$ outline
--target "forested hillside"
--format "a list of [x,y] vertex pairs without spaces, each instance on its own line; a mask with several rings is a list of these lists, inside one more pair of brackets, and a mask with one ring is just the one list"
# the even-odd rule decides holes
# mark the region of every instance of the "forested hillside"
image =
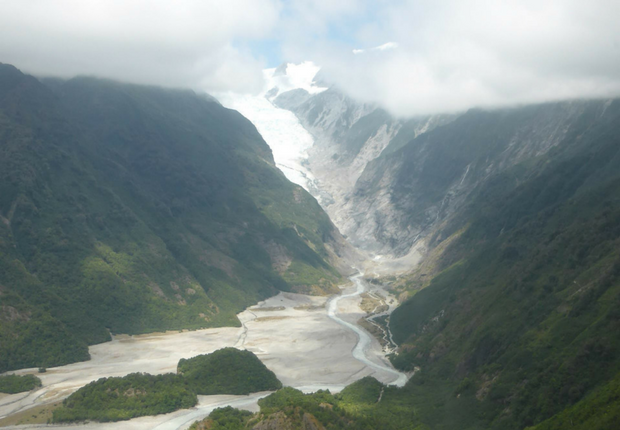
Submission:
[[[618,415],[617,380],[620,369],[620,142],[620,102],[614,101],[599,109],[589,109],[571,125],[564,139],[547,154],[505,170],[477,188],[463,210],[453,215],[431,239],[430,246],[440,250],[433,265],[424,268],[430,283],[417,272],[405,286],[416,295],[392,314],[391,329],[401,346],[399,355],[393,358],[394,365],[404,369],[421,368],[400,396],[420,411],[420,422],[438,429],[522,429],[560,415],[539,428],[565,428],[552,423],[564,422],[570,417],[575,426],[589,422],[596,428],[610,428],[596,424],[596,419]],[[463,128],[461,140],[475,137],[471,129]]]
[[108,422],[128,420],[132,418],[148,415],[155,415],[167,413],[180,409],[186,409],[195,406],[198,401],[197,396],[183,377],[170,373],[158,375],[153,375],[141,373],[135,373],[120,377],[101,378],[82,387],[64,400],[61,407],[53,411],[52,423],[91,421]]
[[340,275],[330,266],[343,241],[324,212],[309,194],[289,181],[275,168],[270,150],[252,124],[236,112],[224,108],[213,99],[190,92],[122,84],[91,78],[76,78],[68,81],[46,80],[45,84],[8,65],[0,65],[0,302],[0,371],[24,367],[59,365],[88,358],[87,345],[108,340],[110,333],[142,333],[151,331],[239,324],[234,314],[246,306],[283,290],[323,293],[332,290]]
[[261,391],[271,391],[282,388],[282,384],[273,372],[267,368],[253,352],[229,347],[220,349],[208,354],[180,360],[177,367],[177,372],[187,380],[189,385],[197,394],[204,395],[226,394],[243,395]]
[[[508,170],[515,175],[537,159],[558,146],[563,146],[575,137],[570,134],[595,126],[612,115],[605,100],[584,101],[580,100],[492,110],[473,109],[458,116],[448,123],[414,137],[404,127],[381,155],[367,165],[356,184],[348,203],[355,228],[383,244],[378,253],[407,254],[413,245],[418,244],[472,201],[472,192],[491,185]],[[521,169],[512,169],[519,164]]]

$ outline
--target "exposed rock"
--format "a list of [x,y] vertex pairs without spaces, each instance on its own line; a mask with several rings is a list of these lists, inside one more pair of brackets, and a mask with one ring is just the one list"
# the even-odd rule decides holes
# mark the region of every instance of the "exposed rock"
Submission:
[[252,430],[294,430],[292,424],[283,412],[279,412],[271,415],[253,427],[252,426]]
[[270,241],[262,244],[263,248],[266,250],[270,257],[273,269],[277,271],[278,273],[282,273],[286,271],[292,262],[292,258],[289,253],[287,249],[282,245],[278,244],[274,241]]
[[151,281],[148,285],[149,289],[155,294],[160,297],[165,298],[166,296],[163,291],[159,285]]
[[[372,216],[376,209],[365,206],[355,207],[358,203],[352,194],[358,180],[364,171],[368,163],[380,156],[389,147],[396,148],[418,135],[450,121],[452,116],[435,116],[405,120],[395,118],[385,111],[372,104],[359,103],[343,94],[333,87],[319,94],[303,95],[298,89],[282,93],[272,101],[276,106],[293,111],[302,124],[315,138],[315,143],[308,153],[308,167],[317,180],[317,188],[311,191],[326,210],[337,227],[358,247],[373,250],[383,247],[383,243],[373,237],[373,227],[361,225],[359,217]],[[370,240],[364,239],[370,232]],[[383,197],[389,200],[389,194]]]
[[10,322],[19,321],[26,322],[30,320],[30,312],[20,312],[15,308],[11,306],[6,305],[2,305],[0,308],[0,320],[8,321]]
[[303,418],[303,429],[306,430],[325,430],[325,427],[321,425],[319,421],[312,415],[308,413],[304,413]]
[[[296,421],[292,417],[288,417],[282,412],[278,412],[271,415],[264,419],[253,427],[252,430],[325,430],[325,427],[313,415],[306,412],[305,411],[301,417],[301,426],[299,426],[299,416]],[[299,414],[299,411],[295,411],[295,414]]]
[[341,210],[347,215],[347,221],[339,224],[340,229],[357,245],[376,253],[401,256],[407,253],[416,242],[425,237],[466,203],[469,196],[477,187],[523,161],[534,159],[558,145],[579,119],[591,120],[604,110],[605,101],[588,102],[564,102],[493,111],[474,110],[462,115],[450,123],[420,135],[399,149],[389,150],[368,164]]

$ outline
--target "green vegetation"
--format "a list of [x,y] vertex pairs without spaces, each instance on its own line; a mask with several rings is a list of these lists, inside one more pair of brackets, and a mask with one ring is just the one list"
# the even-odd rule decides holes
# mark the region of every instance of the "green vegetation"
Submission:
[[206,420],[194,422],[188,430],[243,430],[247,428],[248,421],[252,418],[254,414],[248,411],[240,410],[229,407],[215,409]]
[[180,359],[178,366],[178,373],[184,377],[195,392],[202,395],[225,394],[245,395],[253,392],[277,390],[283,386],[273,372],[266,367],[252,352],[245,350],[239,350],[235,348],[224,348],[209,354],[196,356],[190,359]]
[[529,430],[559,430],[570,429],[581,430],[604,429],[615,429],[620,421],[620,373],[612,381],[595,390],[581,401],[550,419],[534,427],[530,427]]
[[41,381],[38,377],[28,374],[30,375],[19,376],[21,375],[8,375],[0,376],[0,393],[14,394],[20,392],[29,391],[33,389],[41,386]]
[[274,164],[270,150],[249,120],[209,98],[184,91],[129,85],[89,78],[43,82],[0,63],[0,308],[0,372],[25,367],[50,367],[88,359],[88,345],[110,340],[109,332],[135,334],[168,330],[239,325],[235,313],[281,290],[329,291],[341,276],[330,266],[324,243],[337,240],[335,229],[315,200],[300,187],[290,184]]
[[[363,428],[437,430],[606,429],[614,428],[620,416],[619,386],[620,362],[620,169],[620,100],[606,104],[592,103],[573,122],[562,143],[545,155],[529,159],[483,182],[472,192],[467,202],[430,237],[432,259],[410,278],[393,283],[413,297],[391,314],[390,327],[401,350],[391,358],[396,367],[406,370],[419,369],[404,388],[385,387],[367,377],[335,396],[325,393],[310,396],[287,388],[261,401],[261,412],[247,422],[283,423],[294,429],[308,416],[326,428]],[[488,113],[473,112],[404,146],[396,156],[407,159],[416,153],[411,147],[434,141],[430,171],[421,173],[409,168],[399,179],[393,199],[407,198],[409,178],[424,175],[416,201],[430,205],[444,198],[454,170],[472,164],[470,174],[475,179],[486,174],[475,165],[477,157],[500,156],[507,141],[502,138],[527,125],[533,116],[544,118],[553,105]],[[425,213],[411,212],[411,220],[424,221]]]
[[[225,348],[210,354],[180,360],[178,367],[179,374],[154,375],[139,373],[130,374],[124,377],[102,378],[81,388],[66,399],[60,408],[53,411],[53,423],[91,420],[102,422],[126,420],[140,416],[161,414],[195,406],[197,402],[197,394],[205,395],[226,394],[244,395],[254,392],[280,389],[282,385],[273,372],[266,368],[253,353],[232,348]],[[219,428],[228,429],[230,423],[246,422],[247,415],[234,410],[234,420],[227,411],[221,413],[229,418],[219,420]]]
[[327,391],[319,391],[313,394],[307,395],[298,390],[286,387],[265,398],[259,400],[260,412],[255,414],[231,408],[227,408],[215,410],[207,419],[193,424],[191,430],[219,429],[234,430],[239,430],[257,427],[266,429],[271,428],[299,429],[306,428],[322,429],[326,427],[330,429],[358,428],[345,416],[345,412],[338,407],[338,400]]
[[[318,423],[317,428],[451,430],[546,430],[572,428],[599,430],[614,428],[620,416],[619,386],[620,364],[620,169],[620,102],[616,100],[605,106],[605,116],[596,108],[584,110],[560,145],[548,153],[503,171],[474,190],[467,205],[454,214],[430,239],[432,259],[410,278],[395,282],[403,292],[415,295],[392,314],[389,325],[400,347],[399,354],[392,357],[394,365],[405,370],[419,369],[404,388],[386,387],[367,377],[334,396],[323,392],[308,396],[287,387],[261,401],[261,412],[247,421],[246,429],[257,423],[301,428],[304,422]],[[431,204],[444,195],[453,178],[443,177],[436,180],[433,175],[451,174],[453,165],[465,166],[502,145],[494,141],[545,110],[545,106],[522,111],[518,109],[486,114],[474,112],[420,139],[439,143],[435,168],[421,181],[425,194],[416,200]],[[406,145],[398,156],[406,158],[413,152]],[[401,192],[407,193],[405,178],[400,178]],[[453,151],[449,148],[457,142],[462,146]],[[412,219],[425,214],[411,213]]]
[[53,411],[52,423],[73,422],[91,420],[103,422],[127,420],[135,417],[168,413],[180,409],[194,407],[197,403],[197,395],[188,385],[185,379],[175,374],[154,375],[135,373],[122,377],[102,378],[81,388],[63,401],[63,406]]
[[323,425],[330,424],[330,428],[338,429],[346,427],[346,421],[344,415],[337,407],[337,399],[327,391],[319,390],[318,392],[308,395],[304,395],[301,391],[288,387],[286,387],[258,401],[260,408],[260,420],[266,422],[275,421],[273,422],[284,421],[288,426],[288,428],[304,428],[304,423],[313,423],[316,428],[320,428],[317,424]]
[[[385,396],[395,397],[400,393],[399,389],[384,386],[373,378],[367,377],[349,386],[339,394],[333,395],[328,391],[321,390],[311,394],[305,394],[298,390],[286,387],[269,396],[259,400],[260,412],[256,414],[250,414],[231,408],[217,410],[203,421],[194,423],[191,429],[198,430],[217,428],[224,428],[228,430],[237,430],[253,428],[327,429],[334,430],[346,429],[355,430],[365,430],[382,429],[389,430],[412,429],[423,429],[414,424],[414,411],[393,401],[383,402]],[[216,423],[224,427],[215,427]]]
[[[130,333],[236,324],[235,312],[279,290],[324,293],[340,278],[328,262],[326,243],[337,239],[330,221],[306,191],[289,183],[275,167],[269,149],[249,122],[209,99],[187,92],[132,86],[86,78],[54,83],[54,92],[10,66],[0,67],[0,372],[21,367],[47,367],[88,358],[87,345],[109,339],[109,331]],[[504,430],[578,428],[607,429],[619,418],[620,322],[620,101],[590,104],[574,117],[564,139],[545,155],[529,158],[488,178],[487,159],[506,164],[520,149],[511,138],[523,138],[534,154],[553,141],[534,142],[553,114],[554,104],[492,112],[472,111],[398,148],[368,166],[381,174],[392,157],[406,167],[397,175],[390,198],[403,204],[411,225],[425,226],[449,198],[468,202],[462,206],[446,204],[455,211],[430,238],[432,257],[417,275],[398,284],[414,296],[392,314],[389,325],[401,350],[391,358],[397,368],[420,369],[404,388],[386,387],[367,377],[335,395],[324,391],[309,395],[287,387],[260,401],[261,412],[253,416],[227,407],[197,427],[242,429],[257,424],[337,429]],[[197,393],[244,393],[281,386],[254,356],[227,350],[178,363],[180,375],[134,375],[97,381],[76,392],[54,414],[54,421],[117,420],[193,406]],[[465,196],[452,188],[465,170],[474,190]],[[422,151],[428,164],[414,164]]]
[[397,367],[410,370],[417,366],[422,368],[397,397],[386,396],[386,402],[401,402],[416,410],[415,422],[437,429],[488,429],[517,430],[536,425],[546,429],[569,418],[573,427],[605,429],[607,417],[617,417],[619,404],[613,399],[616,382],[610,383],[620,370],[619,306],[620,302],[620,179],[619,102],[609,104],[606,119],[594,124],[585,118],[575,124],[563,143],[545,156],[508,170],[477,190],[469,205],[451,219],[437,237],[447,237],[459,233],[435,260],[435,274],[428,286],[417,293],[392,314],[390,321],[395,340],[401,345],[400,354],[392,358]]

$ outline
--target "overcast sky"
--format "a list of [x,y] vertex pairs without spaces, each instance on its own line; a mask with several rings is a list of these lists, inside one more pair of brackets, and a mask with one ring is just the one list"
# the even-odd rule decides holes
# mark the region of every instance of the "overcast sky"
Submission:
[[70,77],[77,74],[97,75],[132,82],[195,88],[213,92],[225,91],[258,92],[262,85],[261,68],[275,66],[281,61],[314,60],[346,92],[360,100],[377,102],[399,116],[461,110],[479,106],[498,106],[583,97],[608,97],[620,95],[620,0],[486,0],[425,0],[419,1],[347,0],[0,0],[0,62],[10,63],[32,74]]

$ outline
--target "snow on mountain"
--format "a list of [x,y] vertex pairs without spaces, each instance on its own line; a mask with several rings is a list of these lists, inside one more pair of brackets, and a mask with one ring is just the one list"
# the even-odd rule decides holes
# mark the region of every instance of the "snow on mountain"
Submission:
[[266,89],[265,93],[272,89],[277,88],[279,92],[270,94],[270,99],[285,92],[297,89],[301,89],[310,94],[317,94],[327,90],[327,88],[316,85],[314,79],[321,68],[309,60],[300,64],[285,63],[277,68],[268,69],[264,70],[264,75],[266,82]]
[[[362,103],[352,99],[334,87],[326,88],[321,78],[316,78],[321,68],[310,61],[299,64],[286,63],[276,68],[263,70],[265,85],[261,93],[254,95],[229,93],[216,95],[224,106],[237,110],[253,122],[272,150],[276,164],[289,180],[302,186],[317,199],[343,234],[347,235],[353,244],[367,250],[381,253],[392,246],[383,244],[382,240],[374,237],[376,227],[373,222],[367,225],[363,219],[373,220],[374,209],[360,213],[352,195],[357,182],[370,162],[378,158],[394,139],[406,142],[430,127],[431,118],[420,118],[409,120],[398,119],[374,104]],[[398,136],[403,125],[406,132]]]
[[280,67],[264,70],[265,86],[262,92],[256,95],[231,93],[220,94],[216,95],[224,106],[238,111],[254,123],[258,130],[272,150],[277,167],[284,173],[289,180],[303,187],[317,196],[316,180],[306,166],[308,155],[308,150],[314,145],[314,138],[300,123],[295,114],[291,111],[274,106],[267,97],[272,98],[279,94],[293,90],[300,89],[309,94],[317,94],[327,89],[313,84],[313,79],[320,68],[311,62],[305,62],[298,65],[292,64],[284,64]]

